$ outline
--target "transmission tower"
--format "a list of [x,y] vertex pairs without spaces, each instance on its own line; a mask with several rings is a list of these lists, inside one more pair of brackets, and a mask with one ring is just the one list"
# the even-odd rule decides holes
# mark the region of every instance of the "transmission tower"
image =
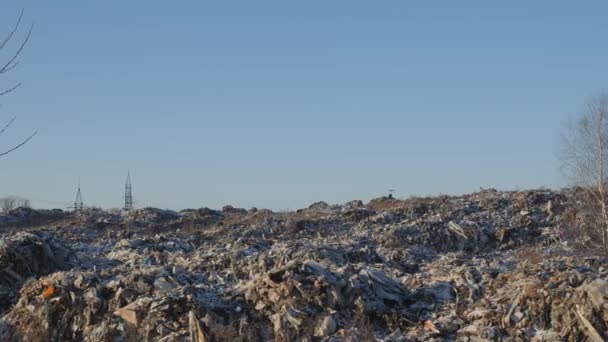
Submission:
[[76,199],[74,203],[73,209],[76,211],[80,211],[84,209],[84,205],[82,197],[80,183],[79,183],[77,192]]
[[133,204],[132,189],[130,173],[129,171],[128,174],[126,181],[125,188],[125,203],[124,210],[125,210],[129,211],[133,209]]

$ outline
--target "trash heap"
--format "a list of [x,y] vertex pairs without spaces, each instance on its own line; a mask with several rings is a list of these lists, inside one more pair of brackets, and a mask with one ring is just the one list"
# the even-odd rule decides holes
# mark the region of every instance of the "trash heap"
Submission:
[[64,341],[68,340],[107,341],[140,339],[148,341],[172,341],[184,339],[190,335],[189,315],[202,318],[206,314],[211,316],[231,317],[231,308],[226,305],[223,300],[202,282],[196,282],[181,271],[173,272],[162,267],[152,267],[144,271],[125,275],[98,274],[88,271],[72,271],[56,273],[38,280],[29,282],[21,289],[19,303],[3,318],[8,324],[8,335],[21,337],[38,336],[45,341]]
[[255,208],[248,210],[227,206],[219,210],[204,208],[177,212],[148,208],[129,212],[92,210],[66,215],[44,228],[28,227],[0,234],[0,340],[63,341],[473,341],[602,341],[608,339],[608,258],[593,250],[580,248],[573,226],[572,191],[540,190],[504,192],[485,189],[472,195],[401,199],[387,197],[332,206],[321,201],[301,210],[276,212]]
[[471,301],[467,307],[461,304],[464,326],[458,331],[461,336],[479,336],[490,340],[505,339],[516,336],[522,340],[552,341],[563,340],[580,340],[603,341],[607,330],[608,308],[605,304],[605,297],[608,293],[608,281],[604,278],[598,278],[600,271],[597,262],[605,264],[606,260],[589,259],[579,263],[570,259],[563,259],[535,265],[521,265],[514,271],[501,274],[489,282],[481,282],[484,296],[477,301]]
[[8,237],[0,239],[0,292],[0,312],[4,312],[16,300],[19,289],[28,278],[39,277],[50,273],[75,267],[79,262],[75,253],[62,242],[54,238],[50,233],[44,232],[29,233],[25,232],[19,232]]
[[266,318],[272,322],[276,338],[287,340],[300,340],[313,337],[326,337],[335,334],[341,321],[349,322],[358,311],[360,315],[372,314],[379,316],[385,316],[390,320],[395,318],[407,321],[406,317],[408,313],[405,304],[409,298],[409,292],[403,285],[379,271],[368,267],[360,268],[347,267],[331,271],[321,264],[308,260],[302,262],[293,260],[281,267],[275,268],[237,286],[237,291],[243,293],[247,301],[255,305],[255,309],[263,313]]

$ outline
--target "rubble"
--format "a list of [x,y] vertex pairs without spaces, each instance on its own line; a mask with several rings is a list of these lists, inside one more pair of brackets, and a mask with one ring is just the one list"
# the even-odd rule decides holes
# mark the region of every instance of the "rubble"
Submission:
[[227,206],[220,211],[204,208],[177,212],[147,208],[131,212],[92,210],[61,215],[59,220],[41,229],[34,227],[0,234],[0,340],[83,341],[528,341],[601,341],[608,338],[608,258],[592,251],[576,249],[576,242],[563,232],[570,229],[570,191],[539,190],[503,192],[490,189],[469,195],[406,199],[380,198],[366,203],[356,200],[340,206],[319,202],[295,212],[275,212],[263,209],[246,210]]

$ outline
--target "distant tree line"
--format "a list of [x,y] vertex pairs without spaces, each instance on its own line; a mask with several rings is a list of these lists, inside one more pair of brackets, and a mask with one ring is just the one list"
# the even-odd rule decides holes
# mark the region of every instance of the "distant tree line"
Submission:
[[12,210],[18,208],[30,208],[31,204],[29,200],[27,199],[14,196],[10,196],[6,197],[0,198],[0,208],[2,211],[2,213],[7,213]]

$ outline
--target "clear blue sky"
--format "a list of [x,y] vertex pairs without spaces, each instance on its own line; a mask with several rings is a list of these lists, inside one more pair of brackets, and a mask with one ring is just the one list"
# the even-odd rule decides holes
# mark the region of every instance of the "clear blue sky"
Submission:
[[27,196],[39,207],[74,201],[76,183],[81,179],[85,204],[116,208],[122,204],[123,183],[128,169],[132,172],[136,205],[175,208],[232,205],[246,207],[299,208],[321,199],[333,203],[383,196],[390,187],[400,196],[471,192],[485,186],[506,189],[563,185],[555,159],[559,133],[565,118],[581,109],[587,97],[608,88],[607,2],[603,1],[229,1],[3,1],[0,29],[8,31],[22,7],[26,10],[25,21],[37,23],[19,67],[0,81],[3,87],[22,80],[20,90],[1,99],[0,119],[18,115],[14,128],[0,139],[0,146],[8,146],[34,129],[41,132],[28,146],[0,160],[0,193]]

